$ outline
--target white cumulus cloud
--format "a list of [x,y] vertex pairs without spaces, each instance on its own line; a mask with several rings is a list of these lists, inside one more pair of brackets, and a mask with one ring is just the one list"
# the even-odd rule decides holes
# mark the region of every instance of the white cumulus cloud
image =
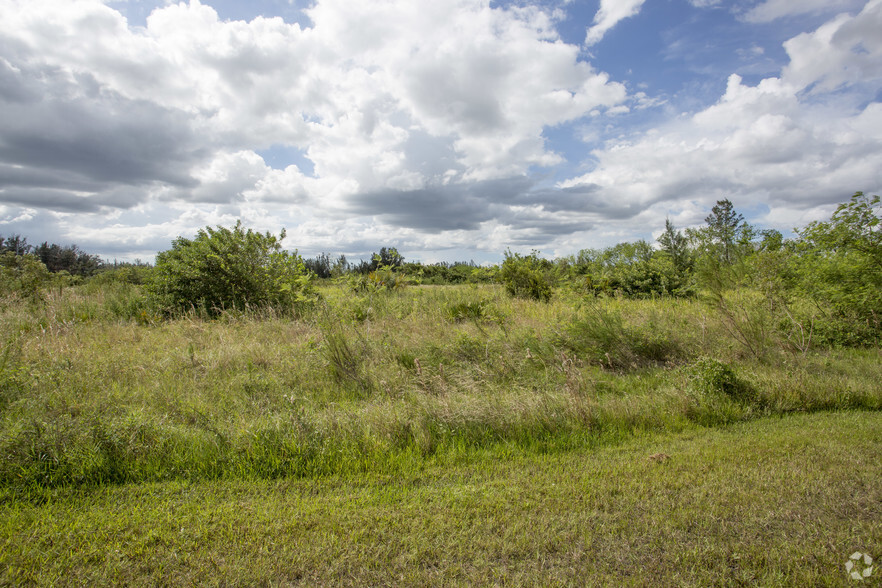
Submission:
[[599,42],[607,32],[622,20],[629,18],[638,14],[645,0],[601,0],[599,9],[595,16],[593,24],[588,30],[586,36],[585,43],[590,46]]
[[[639,136],[616,140],[593,152],[597,164],[591,172],[560,184],[563,188],[594,186],[600,199],[617,202],[635,215],[654,209],[663,215],[689,208],[683,203],[698,202],[706,206],[724,197],[745,208],[775,210],[764,220],[783,229],[790,229],[825,212],[857,190],[879,191],[882,186],[882,169],[878,155],[882,150],[882,104],[874,100],[882,75],[882,39],[871,31],[882,31],[882,0],[871,0],[857,16],[839,15],[813,32],[797,36],[784,44],[791,61],[778,77],[769,77],[751,87],[740,76],[731,74],[725,94],[714,105]],[[700,223],[700,215],[691,220]]]

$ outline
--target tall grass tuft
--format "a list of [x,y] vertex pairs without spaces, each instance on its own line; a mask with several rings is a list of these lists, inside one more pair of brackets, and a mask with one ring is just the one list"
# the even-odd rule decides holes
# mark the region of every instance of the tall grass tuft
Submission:
[[643,325],[627,325],[620,310],[603,308],[597,305],[588,306],[587,311],[564,326],[558,338],[559,344],[580,355],[593,364],[616,370],[636,369],[656,365],[662,365],[679,360],[684,355],[681,344],[652,321]]

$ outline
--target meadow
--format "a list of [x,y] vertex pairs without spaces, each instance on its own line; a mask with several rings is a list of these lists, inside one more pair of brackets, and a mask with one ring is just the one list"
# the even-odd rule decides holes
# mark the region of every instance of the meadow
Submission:
[[677,432],[696,425],[711,426],[790,412],[882,408],[882,367],[878,349],[846,349],[799,353],[771,345],[760,360],[731,338],[724,322],[698,300],[595,299],[561,292],[551,304],[508,297],[499,286],[414,286],[390,292],[355,295],[343,286],[325,286],[322,302],[300,317],[274,316],[272,311],[229,313],[215,319],[190,316],[154,321],[114,319],[112,289],[68,288],[37,306],[12,305],[3,312],[4,344],[0,376],[4,382],[0,476],[4,494],[11,496],[46,488],[186,479],[250,479],[408,470],[429,455],[500,446],[533,447],[539,452],[590,445],[649,431]]
[[94,282],[47,291],[39,302],[8,297],[0,309],[0,410],[0,543],[0,584],[236,583],[299,584],[562,584],[795,585],[842,585],[847,555],[857,550],[882,555],[881,464],[882,355],[878,347],[800,348],[785,334],[762,332],[747,344],[734,337],[732,318],[700,298],[596,296],[561,286],[548,303],[509,296],[501,285],[419,286],[355,293],[347,282],[324,282],[317,303],[291,314],[265,307],[206,316],[194,310],[166,319],[145,311],[137,284]]
[[812,223],[792,239],[747,225],[728,200],[718,201],[702,228],[678,232],[668,220],[658,248],[642,240],[552,260],[506,251],[500,265],[406,263],[394,247],[354,265],[326,254],[308,261],[282,248],[283,237],[244,228],[207,227],[157,255],[155,265],[109,265],[73,246],[29,246],[20,235],[0,241],[0,585],[429,585],[839,586],[882,578],[871,560],[882,552],[882,200],[857,193],[825,222]]

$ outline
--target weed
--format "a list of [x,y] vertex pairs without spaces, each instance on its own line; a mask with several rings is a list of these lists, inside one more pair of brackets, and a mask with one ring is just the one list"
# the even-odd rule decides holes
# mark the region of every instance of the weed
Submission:
[[449,304],[444,307],[444,313],[448,320],[459,322],[467,320],[472,320],[477,321],[488,317],[487,308],[487,303],[484,301],[463,301]]
[[370,394],[374,387],[372,379],[366,371],[361,354],[357,353],[350,345],[342,331],[336,330],[325,330],[325,355],[333,378],[336,383],[354,388],[362,397]]
[[595,364],[616,370],[641,368],[650,365],[659,365],[678,359],[682,354],[680,345],[661,330],[653,325],[638,327],[625,324],[621,311],[604,309],[598,306],[590,306],[583,317],[574,319],[564,326],[563,332],[558,338],[560,344],[569,349],[582,355]]

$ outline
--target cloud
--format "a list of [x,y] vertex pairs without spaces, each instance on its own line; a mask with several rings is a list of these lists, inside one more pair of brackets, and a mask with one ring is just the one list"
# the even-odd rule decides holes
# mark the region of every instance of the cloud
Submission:
[[783,72],[784,79],[800,88],[808,89],[815,94],[834,90],[841,87],[857,88],[863,87],[874,97],[882,76],[882,37],[879,33],[882,28],[882,0],[870,0],[857,16],[842,14],[810,33],[803,33],[787,41],[784,45],[790,58],[790,62]]
[[595,16],[593,24],[588,30],[586,35],[585,44],[589,46],[594,45],[600,41],[606,33],[622,20],[629,18],[638,14],[645,0],[601,0],[599,9]]
[[[803,0],[796,2],[789,0],[766,0],[754,6],[743,14],[743,19],[749,22],[758,23],[768,23],[779,19],[809,14],[834,13],[838,11],[854,10],[864,4],[858,0]],[[696,0],[700,2],[705,0]]]
[[[727,90],[714,105],[659,125],[654,132],[632,134],[623,125],[616,139],[593,151],[578,177],[551,187],[547,178],[565,160],[545,138],[572,122],[588,129],[648,120],[662,109],[673,113],[672,98],[632,93],[587,62],[581,47],[563,41],[556,30],[562,16],[540,6],[472,0],[429,3],[406,0],[316,0],[301,25],[270,18],[224,22],[210,5],[195,0],[161,4],[140,27],[132,27],[111,4],[95,0],[0,0],[0,225],[92,246],[97,254],[167,248],[172,238],[209,224],[233,224],[237,218],[260,230],[289,229],[286,244],[300,249],[361,252],[391,241],[419,250],[502,250],[510,244],[573,250],[590,239],[594,245],[647,232],[668,214],[679,222],[700,221],[715,198],[728,196],[739,205],[771,205],[770,222],[824,207],[848,191],[882,186],[876,161],[882,135],[882,109],[879,105],[881,0],[874,0],[786,43],[789,65],[758,83],[730,76]],[[640,12],[642,0],[602,1],[585,41],[596,44],[616,23]],[[797,13],[772,0],[756,6],[751,18],[773,20]],[[297,153],[300,166],[274,160],[275,170],[257,154],[274,146]],[[692,0],[693,6],[716,7],[715,1]],[[842,2],[836,10],[852,10],[855,2]]]
[[159,183],[184,189],[194,187],[197,182],[190,174],[190,167],[202,159],[206,149],[198,144],[185,114],[144,100],[129,99],[111,90],[99,88],[88,74],[67,71],[22,59],[16,67],[5,60],[4,90],[0,95],[0,107],[4,113],[0,120],[0,201],[67,210],[97,211],[101,206],[124,207],[135,205],[138,199],[122,188],[145,187]]
[[[313,26],[305,28],[274,18],[222,22],[213,8],[194,0],[153,10],[145,28],[129,28],[120,14],[98,0],[8,0],[0,9],[0,38],[5,49],[0,65],[1,95],[9,109],[0,152],[0,162],[68,172],[84,182],[153,186],[144,196],[221,203],[282,179],[253,158],[223,158],[283,144],[304,151],[314,165],[315,183],[293,173],[284,177],[295,201],[309,194],[331,208],[345,206],[344,198],[386,190],[404,190],[452,178],[474,182],[522,174],[532,167],[558,164],[561,158],[546,148],[542,130],[624,102],[626,89],[579,59],[579,48],[559,41],[551,15],[536,7],[491,8],[485,0],[465,0],[429,5],[397,0],[352,3],[341,0],[321,0],[307,11]],[[280,199],[285,191],[276,185],[273,198]]]
[[786,230],[799,225],[805,214],[818,214],[857,190],[878,191],[882,186],[878,155],[882,150],[882,104],[874,100],[882,74],[882,45],[870,31],[882,30],[882,0],[871,0],[857,16],[840,15],[810,33],[799,35],[784,44],[791,61],[778,77],[767,78],[754,86],[746,85],[739,75],[730,75],[725,93],[716,104],[690,116],[683,117],[642,135],[613,141],[592,153],[598,164],[591,172],[560,184],[564,189],[588,184],[608,199],[634,211],[670,211],[682,208],[684,200],[709,205],[715,200],[728,197],[739,207],[770,210],[767,220]]

